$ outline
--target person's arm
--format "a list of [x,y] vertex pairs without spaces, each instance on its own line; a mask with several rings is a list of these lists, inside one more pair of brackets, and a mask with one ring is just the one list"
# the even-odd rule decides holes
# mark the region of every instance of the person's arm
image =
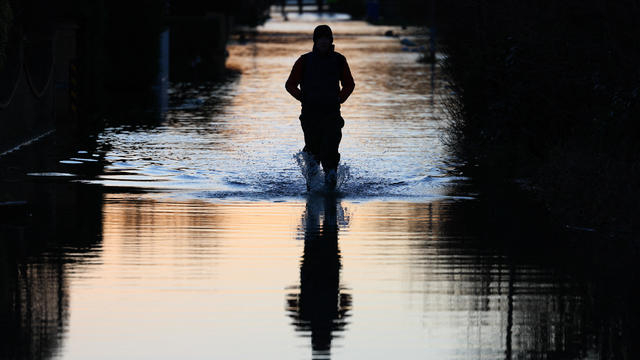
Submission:
[[340,78],[340,81],[342,85],[342,89],[340,91],[339,95],[340,103],[344,103],[352,93],[355,87],[355,83],[349,67],[345,57],[344,64]]
[[295,63],[287,80],[285,86],[286,90],[296,99],[299,101],[302,101],[302,92],[298,86],[302,80],[302,57],[300,57]]

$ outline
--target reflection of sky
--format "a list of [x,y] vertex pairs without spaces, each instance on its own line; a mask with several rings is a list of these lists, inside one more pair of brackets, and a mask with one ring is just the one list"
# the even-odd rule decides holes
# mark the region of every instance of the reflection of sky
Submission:
[[[155,201],[149,196],[107,194],[105,200],[102,250],[98,259],[78,265],[68,265],[71,314],[63,354],[65,358],[289,358],[296,359],[309,357],[310,339],[291,324],[290,312],[285,303],[300,280],[305,243],[313,233],[313,228],[327,226],[321,213],[316,222],[308,220],[309,208],[304,202],[271,203],[255,202],[231,202],[227,203]],[[470,239],[458,234],[443,234],[442,224],[448,221],[455,204],[441,201],[430,203],[376,202],[356,203],[341,201],[337,206],[336,224],[338,229],[340,271],[339,290],[346,297],[347,324],[334,329],[331,351],[332,358],[387,358],[391,356],[407,359],[433,356],[439,359],[495,359],[504,357],[508,316],[509,270],[490,254],[484,255],[464,245]],[[512,330],[515,334],[533,334],[558,325],[559,299],[567,301],[565,306],[580,306],[572,297],[553,297],[553,286],[545,280],[544,274],[522,267],[517,270],[521,279],[518,286],[530,289],[516,298]],[[537,348],[535,341],[523,343],[513,340],[513,350]],[[321,235],[313,241],[328,239]]]

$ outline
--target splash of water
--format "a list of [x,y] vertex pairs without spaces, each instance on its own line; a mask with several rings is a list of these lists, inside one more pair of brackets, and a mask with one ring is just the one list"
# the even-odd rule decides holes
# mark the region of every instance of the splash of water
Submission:
[[[299,167],[307,185],[308,192],[313,192],[330,191],[325,187],[324,180],[324,172],[322,171],[320,166],[310,153],[304,151],[300,151],[293,155]],[[342,186],[351,178],[349,165],[341,164],[338,167],[336,177],[336,185],[334,191],[339,191]]]

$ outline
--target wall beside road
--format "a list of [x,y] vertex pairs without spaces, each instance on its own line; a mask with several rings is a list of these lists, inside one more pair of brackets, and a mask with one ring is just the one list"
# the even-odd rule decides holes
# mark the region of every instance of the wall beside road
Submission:
[[75,25],[66,23],[56,23],[40,27],[27,32],[20,28],[13,30],[7,43],[5,60],[0,72],[0,153],[5,152],[25,142],[43,135],[53,130],[57,123],[69,123],[76,118],[72,106],[75,95],[71,93],[77,90],[71,82],[76,54],[75,35]]
[[121,0],[62,0],[54,2],[39,0],[0,0],[0,154],[57,129],[69,130],[70,138],[79,137],[82,132],[103,126],[107,120],[115,122],[140,122],[144,119],[158,119],[157,114],[165,109],[169,67],[171,67],[171,81],[201,81],[214,80],[224,75],[227,40],[234,24],[254,26],[264,21],[268,13],[270,2],[266,0],[240,0],[233,2],[217,2],[192,0],[170,3],[166,0],[147,0],[134,2]]

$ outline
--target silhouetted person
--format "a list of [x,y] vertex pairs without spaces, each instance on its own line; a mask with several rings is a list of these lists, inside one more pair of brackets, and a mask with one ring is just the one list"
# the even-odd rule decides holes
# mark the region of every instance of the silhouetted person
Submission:
[[335,186],[337,169],[340,158],[339,145],[342,136],[341,129],[344,125],[344,121],[340,113],[340,104],[344,103],[353,91],[355,84],[346,59],[342,54],[334,51],[332,31],[328,25],[320,25],[315,28],[313,35],[313,50],[303,55],[295,62],[286,84],[286,90],[295,98],[300,101],[302,106],[300,118],[301,124],[304,134],[305,146],[303,150],[311,155],[315,161],[312,172],[317,171],[318,163],[321,163],[325,174],[325,182],[331,186]]
[[291,313],[296,330],[310,332],[313,355],[329,355],[334,332],[342,331],[347,323],[345,319],[351,306],[351,295],[341,292],[339,276],[341,265],[338,235],[337,211],[339,204],[334,197],[321,198],[317,196],[308,199],[303,217],[304,235],[304,252],[300,268],[300,282],[299,293],[289,294],[287,308]]
[[323,2],[325,1],[321,0],[316,0],[318,14],[319,12],[320,16],[323,12]]
[[303,13],[303,0],[297,0],[298,9],[298,13],[301,14]]

